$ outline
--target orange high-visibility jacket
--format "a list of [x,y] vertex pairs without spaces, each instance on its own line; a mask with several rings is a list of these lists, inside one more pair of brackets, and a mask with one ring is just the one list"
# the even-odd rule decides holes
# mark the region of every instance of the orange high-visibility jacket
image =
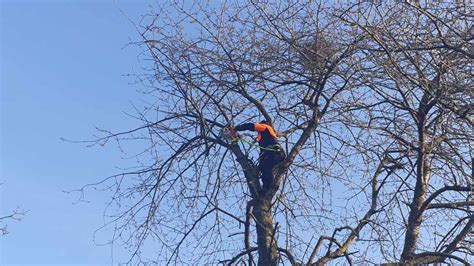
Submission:
[[262,139],[262,133],[268,130],[269,134],[274,138],[277,139],[277,135],[273,128],[271,126],[261,123],[255,123],[254,126],[255,131],[259,132],[258,133],[258,135],[256,139],[257,141],[261,141]]

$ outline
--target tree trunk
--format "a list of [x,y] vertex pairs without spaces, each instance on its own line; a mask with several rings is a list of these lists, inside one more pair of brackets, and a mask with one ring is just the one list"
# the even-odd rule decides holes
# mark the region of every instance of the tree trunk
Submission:
[[272,221],[271,208],[271,200],[264,198],[260,198],[255,200],[254,211],[253,211],[256,221],[258,252],[259,257],[258,260],[258,265],[265,266],[273,266],[277,265],[278,259],[278,253],[276,243],[276,239],[274,239],[274,233]]
[[408,219],[408,227],[405,236],[404,247],[401,256],[401,262],[407,262],[413,259],[417,245],[417,241],[419,237],[420,230],[420,226],[422,222],[422,217],[423,211],[421,210],[426,194],[428,183],[429,175],[428,150],[426,140],[426,134],[424,126],[426,115],[424,108],[420,108],[418,116],[418,152],[417,159],[416,182],[413,199],[410,207],[410,211]]

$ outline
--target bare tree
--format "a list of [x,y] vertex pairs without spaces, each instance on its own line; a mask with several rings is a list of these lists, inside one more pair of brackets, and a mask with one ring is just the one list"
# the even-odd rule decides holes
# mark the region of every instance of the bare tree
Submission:
[[403,241],[389,241],[385,248],[395,249],[397,253],[386,258],[412,264],[442,262],[449,258],[468,264],[466,259],[474,255],[469,239],[474,221],[472,209],[472,139],[472,100],[474,95],[472,75],[472,58],[473,22],[468,5],[448,3],[427,3],[423,5],[406,4],[402,5],[374,6],[369,5],[366,10],[358,10],[357,14],[363,16],[342,19],[356,26],[368,35],[366,46],[367,64],[374,66],[373,71],[367,73],[368,89],[363,91],[368,100],[355,110],[363,109],[364,115],[357,123],[358,127],[374,131],[381,137],[389,139],[392,147],[388,149],[389,159],[395,162],[398,179],[390,181],[398,185],[384,211],[386,222],[390,222],[390,228],[383,229],[393,237],[397,231],[405,232]]
[[[227,2],[206,4],[196,0],[192,5],[172,2],[160,6],[136,26],[142,37],[143,57],[151,63],[147,72],[137,77],[148,89],[143,91],[148,103],[136,108],[140,127],[119,133],[104,130],[91,144],[104,144],[113,139],[126,146],[128,142],[144,148],[133,157],[141,163],[138,167],[87,186],[102,186],[114,192],[106,214],[115,232],[113,241],[120,240],[132,249],[132,260],[142,260],[141,248],[145,245],[156,245],[158,254],[155,263],[207,263],[275,265],[281,263],[319,265],[341,258],[350,263],[392,261],[407,263],[429,263],[454,259],[467,264],[473,251],[468,238],[473,223],[472,202],[469,193],[472,182],[472,17],[467,7],[460,9],[453,4],[417,5],[395,3],[325,4],[321,2]],[[269,189],[263,189],[258,178],[258,149],[248,136],[242,135],[239,141],[231,143],[219,138],[219,133],[224,126],[263,118],[273,123],[287,152],[287,157],[274,171],[275,177]]]

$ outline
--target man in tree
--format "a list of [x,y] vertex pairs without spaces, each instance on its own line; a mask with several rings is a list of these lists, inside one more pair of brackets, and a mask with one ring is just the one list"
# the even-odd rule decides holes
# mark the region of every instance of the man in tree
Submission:
[[232,132],[249,130],[258,132],[256,140],[258,141],[260,149],[259,162],[260,177],[261,177],[263,184],[263,189],[264,191],[268,190],[273,179],[273,167],[282,162],[285,157],[285,154],[277,139],[277,135],[275,131],[269,123],[265,119],[259,123],[246,123],[239,125],[234,128],[230,128]]

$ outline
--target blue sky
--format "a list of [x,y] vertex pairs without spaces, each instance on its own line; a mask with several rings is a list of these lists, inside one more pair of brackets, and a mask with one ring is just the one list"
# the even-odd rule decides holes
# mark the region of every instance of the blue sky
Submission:
[[[137,20],[148,10],[148,5],[143,1],[100,0],[96,1],[25,1],[1,0],[1,68],[1,128],[0,187],[1,199],[0,216],[6,215],[17,206],[28,211],[22,222],[9,222],[9,234],[0,238],[0,265],[17,264],[90,264],[106,265],[112,263],[111,246],[97,246],[93,240],[93,232],[103,223],[102,214],[108,195],[103,193],[89,193],[87,198],[91,203],[72,204],[77,200],[77,195],[65,194],[62,190],[69,190],[117,172],[116,166],[123,165],[118,150],[112,145],[102,148],[88,148],[80,144],[73,144],[61,141],[61,137],[74,140],[89,139],[95,132],[94,126],[115,129],[127,129],[135,124],[122,112],[132,110],[130,103],[139,97],[135,90],[140,89],[127,74],[137,71],[144,65],[137,60],[139,49],[133,46],[124,47],[129,41],[138,39],[136,31],[119,10],[123,10],[131,19]],[[114,264],[127,258],[128,253],[116,246],[113,252]],[[98,241],[105,241],[108,237],[99,237]]]

